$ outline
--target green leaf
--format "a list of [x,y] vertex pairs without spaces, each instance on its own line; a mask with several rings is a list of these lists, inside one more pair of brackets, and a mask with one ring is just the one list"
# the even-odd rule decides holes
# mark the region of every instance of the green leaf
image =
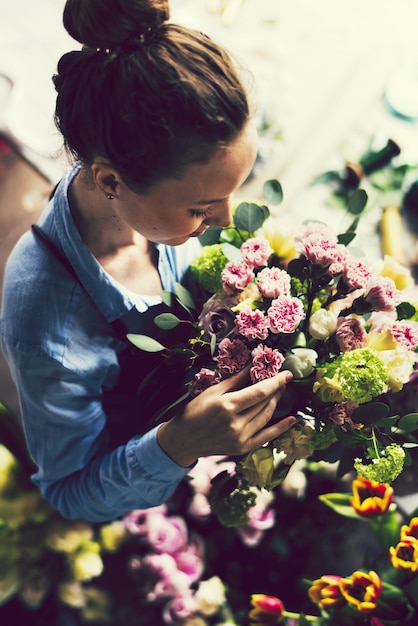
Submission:
[[194,308],[195,304],[192,296],[190,292],[181,284],[176,282],[175,285],[175,292],[178,299],[181,304],[186,307],[190,309]]
[[380,420],[387,417],[390,412],[389,406],[384,403],[380,402],[372,402],[363,404],[358,407],[353,411],[352,416],[353,421],[357,423],[367,424],[368,425],[373,424]]
[[358,189],[352,194],[351,194],[348,200],[348,205],[347,207],[349,212],[355,215],[358,215],[363,212],[368,200],[368,197],[366,191],[362,189]]
[[146,352],[159,352],[167,349],[163,345],[154,339],[150,337],[145,335],[129,333],[126,338],[134,345],[138,348]]
[[254,203],[243,202],[238,205],[233,218],[235,226],[240,230],[243,230],[252,233],[261,227],[267,217],[266,212],[267,207],[262,207]]
[[263,195],[267,202],[273,205],[279,205],[283,200],[283,191],[281,185],[277,180],[272,179],[265,182],[263,186]]
[[159,315],[154,318],[154,322],[158,328],[168,330],[175,328],[181,321],[178,317],[173,314],[169,313],[165,313]]
[[413,317],[415,315],[416,309],[413,305],[408,302],[402,302],[396,307],[397,315],[397,319],[400,320],[409,319]]
[[207,229],[199,238],[200,243],[204,246],[216,244],[219,242],[219,238],[222,231],[222,227],[212,226]]
[[347,232],[338,235],[337,239],[339,244],[341,244],[347,246],[351,243],[352,240],[356,237],[356,233],[347,231]]
[[297,258],[299,259],[294,259],[290,261],[287,268],[289,275],[302,281],[306,279],[308,272],[309,268],[309,264],[307,260],[302,258]]
[[170,292],[165,290],[160,293],[163,303],[170,307],[172,306],[173,297],[173,294]]
[[404,415],[399,421],[397,425],[400,430],[410,433],[418,429],[418,413],[409,413],[411,414]]
[[341,182],[341,172],[333,170],[334,171],[327,171],[314,178],[312,185],[318,184],[339,183]]
[[363,519],[355,511],[351,505],[350,502],[351,495],[342,493],[327,493],[319,495],[319,500],[327,506],[332,509],[338,514],[348,518],[357,519]]

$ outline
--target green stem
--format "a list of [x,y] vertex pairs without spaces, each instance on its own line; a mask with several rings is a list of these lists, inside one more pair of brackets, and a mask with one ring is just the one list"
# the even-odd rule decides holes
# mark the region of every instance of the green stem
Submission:
[[372,424],[372,438],[374,449],[376,456],[376,458],[380,458],[380,455],[379,450],[377,446],[377,441],[376,439],[374,426]]

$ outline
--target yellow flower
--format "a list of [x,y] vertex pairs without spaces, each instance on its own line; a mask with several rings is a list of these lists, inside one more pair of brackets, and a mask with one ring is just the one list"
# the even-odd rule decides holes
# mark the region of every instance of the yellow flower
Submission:
[[398,543],[396,547],[390,547],[389,551],[391,563],[394,568],[409,570],[412,572],[418,571],[418,541],[412,537],[407,536]]
[[394,491],[392,487],[387,484],[382,484],[373,480],[369,480],[361,476],[352,481],[352,486],[353,496],[350,501],[353,508],[358,514],[364,517],[372,517],[381,515],[387,511],[392,503]]
[[93,531],[91,527],[87,522],[79,521],[72,522],[65,520],[60,520],[50,525],[47,532],[46,545],[51,549],[55,551],[69,554],[75,551],[84,543],[90,541],[93,535]]
[[71,570],[76,581],[86,581],[98,576],[103,572],[103,562],[99,553],[100,549],[99,545],[95,542],[87,542],[81,549],[71,556],[70,562]]
[[392,257],[386,254],[383,259],[376,263],[375,268],[376,273],[382,276],[391,278],[395,283],[397,289],[402,290],[414,286],[414,280],[411,271]]
[[81,612],[83,619],[87,622],[94,622],[104,624],[111,623],[110,606],[110,599],[108,595],[104,590],[94,587],[89,587],[84,590],[85,602]]
[[126,528],[123,522],[119,520],[108,524],[103,524],[100,528],[100,542],[103,549],[109,552],[116,552],[125,540],[127,537],[127,533]]
[[223,604],[224,606],[226,599],[225,590],[225,586],[219,577],[214,576],[209,579],[200,582],[195,594],[195,598],[197,605],[197,610],[204,615],[212,615],[218,611]]
[[294,243],[297,230],[294,224],[288,220],[278,217],[269,217],[256,234],[266,239],[275,253],[280,259],[287,260],[293,259],[297,253]]
[[368,349],[380,352],[381,351],[392,350],[396,348],[399,344],[394,338],[392,334],[389,330],[386,330],[381,332],[371,331],[367,336],[366,342],[366,346]]
[[409,525],[403,525],[401,526],[400,535],[401,539],[405,539],[406,537],[410,537],[414,538],[418,541],[418,517],[413,517],[410,521]]
[[372,571],[368,573],[357,571],[349,577],[340,579],[339,585],[341,592],[348,604],[355,606],[360,613],[369,613],[377,607],[377,602],[382,592],[383,587],[381,579],[376,572]]
[[321,608],[326,609],[333,608],[343,603],[344,601],[339,585],[341,578],[340,576],[328,575],[323,575],[321,578],[314,580],[308,591],[308,595],[313,602]]
[[313,392],[318,394],[323,402],[342,402],[344,399],[344,395],[342,391],[341,386],[338,381],[325,376],[326,369],[322,368],[318,368],[316,375],[316,380],[313,386]]
[[65,604],[74,608],[81,609],[84,605],[84,589],[82,585],[79,581],[65,581],[60,583],[58,587],[58,596],[60,601]]
[[274,459],[273,450],[267,446],[256,450],[248,454],[241,463],[244,477],[251,483],[259,487],[263,487],[267,485],[271,482],[274,469]]
[[388,378],[387,383],[390,390],[398,393],[409,380],[414,370],[414,366],[416,362],[416,354],[405,347],[405,346],[398,345],[394,350],[379,351],[379,356],[386,366],[388,374]]
[[16,478],[16,474],[18,467],[18,463],[16,459],[12,453],[4,446],[0,444],[0,495],[5,491],[10,491],[14,485]]

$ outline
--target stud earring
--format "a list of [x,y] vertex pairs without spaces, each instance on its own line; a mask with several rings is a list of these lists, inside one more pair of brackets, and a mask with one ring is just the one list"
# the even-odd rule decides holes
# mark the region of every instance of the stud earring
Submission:
[[109,194],[108,193],[107,197],[110,201],[111,200],[115,197],[113,195]]

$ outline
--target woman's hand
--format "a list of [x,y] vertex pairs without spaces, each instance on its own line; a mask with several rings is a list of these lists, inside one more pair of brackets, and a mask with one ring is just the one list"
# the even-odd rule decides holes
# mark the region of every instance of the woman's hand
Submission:
[[290,372],[284,371],[273,377],[250,385],[247,368],[240,373],[209,388],[188,403],[182,412],[160,427],[157,434],[159,444],[166,454],[180,466],[188,467],[200,457],[222,454],[227,455],[243,455],[276,438],[296,423],[296,418],[292,416],[266,427],[272,416],[278,402],[285,389],[286,383],[291,377]]

